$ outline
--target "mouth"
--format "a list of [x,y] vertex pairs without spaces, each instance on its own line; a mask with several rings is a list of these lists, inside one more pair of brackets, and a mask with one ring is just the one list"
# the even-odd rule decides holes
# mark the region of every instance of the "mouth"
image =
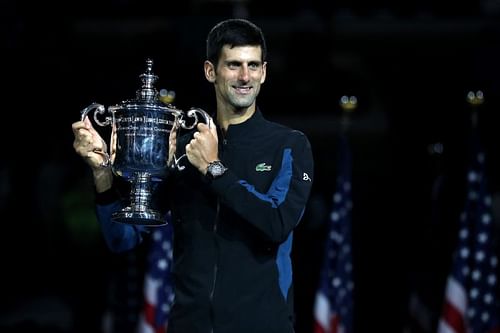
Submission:
[[234,90],[239,94],[240,94],[244,95],[250,93],[252,87],[248,86],[233,86]]

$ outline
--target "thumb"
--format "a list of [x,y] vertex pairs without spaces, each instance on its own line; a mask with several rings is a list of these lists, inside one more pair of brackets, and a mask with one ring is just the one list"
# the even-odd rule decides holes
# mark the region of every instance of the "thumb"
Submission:
[[100,139],[100,134],[96,131],[91,122],[88,116],[87,115],[84,119],[84,122],[85,126],[94,137],[99,137]]
[[210,131],[212,135],[216,138],[218,137],[217,133],[217,129],[212,117],[209,117],[209,121],[208,126]]
[[83,120],[84,123],[86,128],[89,129],[93,128],[93,126],[88,116],[85,116]]

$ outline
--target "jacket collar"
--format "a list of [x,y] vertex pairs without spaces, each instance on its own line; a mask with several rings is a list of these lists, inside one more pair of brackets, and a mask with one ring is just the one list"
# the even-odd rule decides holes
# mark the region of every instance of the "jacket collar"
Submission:
[[237,124],[233,124],[229,125],[225,137],[227,139],[231,138],[239,137],[243,134],[250,134],[254,129],[257,123],[258,123],[264,119],[263,115],[257,106],[253,115],[245,121],[241,123]]

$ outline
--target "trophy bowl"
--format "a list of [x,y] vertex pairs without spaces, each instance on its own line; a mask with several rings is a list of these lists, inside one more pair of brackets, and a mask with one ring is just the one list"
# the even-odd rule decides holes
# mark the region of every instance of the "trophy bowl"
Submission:
[[209,116],[204,110],[197,108],[192,108],[186,112],[170,104],[165,104],[160,101],[158,92],[153,86],[158,77],[152,73],[153,60],[146,58],[146,71],[140,75],[142,86],[136,93],[136,98],[106,108],[101,104],[93,103],[81,111],[81,120],[93,112],[93,120],[100,126],[112,126],[112,139],[110,145],[114,145],[116,154],[114,160],[110,160],[107,152],[102,153],[106,156],[103,167],[111,167],[114,174],[128,181],[131,185],[129,198],[130,204],[112,215],[112,219],[117,222],[136,225],[159,226],[167,224],[160,212],[151,207],[151,199],[154,189],[154,182],[161,182],[168,178],[169,173],[175,168],[181,171],[185,168],[180,162],[185,156],[174,156],[172,166],[168,163],[169,145],[169,135],[172,130],[193,129],[202,118],[205,123],[209,123]]

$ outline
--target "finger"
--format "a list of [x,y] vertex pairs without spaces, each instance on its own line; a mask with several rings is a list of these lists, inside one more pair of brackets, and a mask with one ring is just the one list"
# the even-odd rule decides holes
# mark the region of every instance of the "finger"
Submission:
[[175,132],[179,127],[179,121],[177,118],[173,123],[171,130]]
[[197,129],[201,132],[209,131],[208,124],[202,123],[201,122],[197,124]]
[[169,134],[170,139],[175,139],[177,135],[177,133],[175,129],[172,129]]
[[82,121],[77,121],[72,124],[72,130],[75,136],[80,132],[80,130],[85,128],[85,123]]
[[91,129],[89,128],[93,128],[93,126],[88,116],[88,115],[83,119],[83,123],[84,123],[86,128]]
[[90,127],[88,127],[89,132],[94,136],[100,138],[101,138],[100,134],[96,131],[90,122],[89,121]]
[[216,125],[215,124],[213,120],[214,119],[210,117],[209,120],[209,128],[211,133],[216,139],[218,138]]
[[94,141],[93,149],[94,151],[103,153],[106,152],[107,148],[106,143],[105,144],[104,140],[98,140]]
[[86,146],[91,145],[92,141],[93,141],[92,136],[87,129],[83,128],[79,128],[75,134],[75,143],[79,145],[84,145]]
[[176,119],[172,122],[172,126],[170,127],[169,136],[174,135],[177,130],[178,126],[178,123]]
[[77,154],[84,157],[87,156],[88,152],[89,152],[85,145],[84,145],[80,142],[75,140],[73,143],[73,147]]
[[73,147],[76,152],[81,156],[83,157],[87,157],[89,153],[89,152],[93,152],[94,150],[99,149],[93,145],[92,140],[87,137],[83,136],[82,135],[79,139],[75,139],[73,143]]
[[85,123],[85,128],[89,130],[92,135],[97,137],[100,138],[101,138],[100,134],[96,131],[93,125],[88,116],[86,116],[83,121],[84,125]]
[[190,140],[189,144],[192,149],[194,149],[196,146],[198,141],[196,141],[198,140],[194,138]]
[[116,124],[112,124],[112,129],[110,143],[110,152],[113,158],[116,151],[117,137],[117,133]]

